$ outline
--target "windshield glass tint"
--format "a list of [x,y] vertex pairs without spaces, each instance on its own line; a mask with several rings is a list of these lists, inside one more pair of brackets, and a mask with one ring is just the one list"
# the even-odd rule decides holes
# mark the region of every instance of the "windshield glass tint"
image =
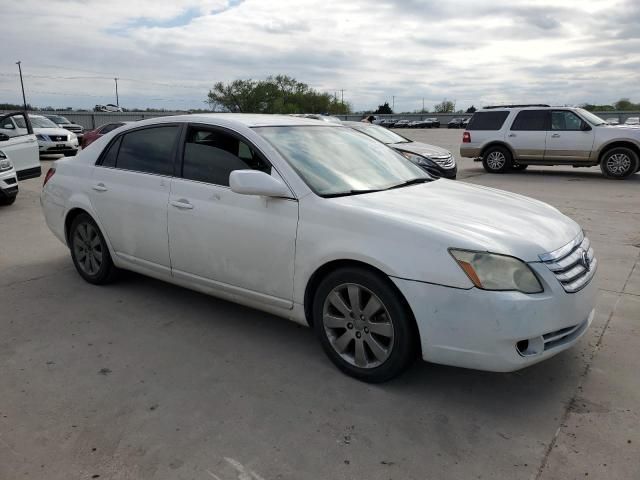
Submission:
[[367,136],[344,127],[323,127],[297,126],[295,127],[263,127],[254,129],[278,150],[314,192],[320,195],[329,195],[350,192],[354,190],[381,190],[417,178],[430,178],[426,173],[390,148]]
[[594,125],[599,125],[606,124],[606,123],[603,119],[592,113],[588,111],[583,109],[579,109],[578,111],[583,118],[591,124]]
[[368,125],[358,126],[360,125],[353,127],[353,128],[370,136],[386,144],[399,143],[406,143],[410,141],[401,136],[385,128],[372,125]]
[[33,116],[29,116],[31,123],[34,128],[58,128],[58,126],[50,120],[44,117]]

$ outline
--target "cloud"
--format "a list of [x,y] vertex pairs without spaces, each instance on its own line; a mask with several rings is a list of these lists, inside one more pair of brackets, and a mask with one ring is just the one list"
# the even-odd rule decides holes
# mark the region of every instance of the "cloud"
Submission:
[[484,2],[473,0],[380,0],[373,3],[367,0],[297,0],[294,6],[288,0],[174,0],[170,2],[147,0],[73,1],[63,0],[24,0],[3,6],[3,38],[10,39],[13,58],[0,58],[0,101],[20,102],[20,91],[14,61],[22,59],[28,100],[33,104],[84,107],[114,101],[114,77],[118,77],[121,105],[179,108],[202,107],[208,89],[216,82],[241,78],[260,78],[283,72],[322,90],[341,91],[356,109],[372,108],[395,97],[396,110],[421,109],[423,97],[427,108],[447,97],[462,107],[499,102],[606,103],[623,96],[640,99],[636,76],[640,59],[640,3],[636,0],[605,2],[598,0],[519,0]]

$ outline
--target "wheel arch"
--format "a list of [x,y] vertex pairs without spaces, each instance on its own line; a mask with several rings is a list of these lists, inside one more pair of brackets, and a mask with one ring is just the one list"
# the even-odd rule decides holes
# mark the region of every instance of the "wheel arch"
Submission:
[[409,313],[416,335],[417,348],[421,351],[420,332],[414,314],[410,305],[405,296],[385,272],[365,262],[351,259],[338,259],[327,262],[316,269],[309,279],[306,286],[304,296],[304,312],[306,320],[310,327],[313,327],[313,317],[312,313],[313,303],[313,296],[321,281],[329,274],[339,269],[353,267],[364,269],[369,271],[386,279],[390,287],[394,290]]
[[491,142],[483,146],[480,152],[480,157],[484,157],[485,152],[490,148],[498,146],[501,147],[505,148],[511,153],[512,159],[516,159],[517,157],[514,150],[512,149],[510,145],[503,141],[491,141]]
[[597,163],[600,164],[603,158],[611,149],[618,148],[628,148],[634,152],[640,161],[640,146],[632,141],[626,140],[615,140],[602,146],[598,155],[598,159]]

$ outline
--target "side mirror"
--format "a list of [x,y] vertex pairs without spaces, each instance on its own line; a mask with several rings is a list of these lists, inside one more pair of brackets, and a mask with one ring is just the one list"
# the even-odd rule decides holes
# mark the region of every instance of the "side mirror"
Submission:
[[229,179],[230,188],[235,193],[247,195],[254,195],[270,197],[282,197],[291,198],[291,193],[286,185],[281,181],[271,176],[264,172],[256,170],[236,170],[231,172]]
[[592,130],[591,126],[587,123],[583,121],[581,125],[581,130],[584,131],[588,131]]
[[2,142],[10,140],[10,137],[7,135],[3,133],[0,133],[0,142]]

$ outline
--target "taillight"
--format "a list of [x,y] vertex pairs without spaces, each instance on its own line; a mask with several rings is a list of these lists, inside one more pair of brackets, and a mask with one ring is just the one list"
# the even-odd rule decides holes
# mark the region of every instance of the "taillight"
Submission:
[[43,186],[43,188],[55,173],[56,169],[54,168],[50,168],[47,172],[44,179]]
[[463,134],[463,143],[470,143],[471,141],[471,137],[470,132],[466,131]]

